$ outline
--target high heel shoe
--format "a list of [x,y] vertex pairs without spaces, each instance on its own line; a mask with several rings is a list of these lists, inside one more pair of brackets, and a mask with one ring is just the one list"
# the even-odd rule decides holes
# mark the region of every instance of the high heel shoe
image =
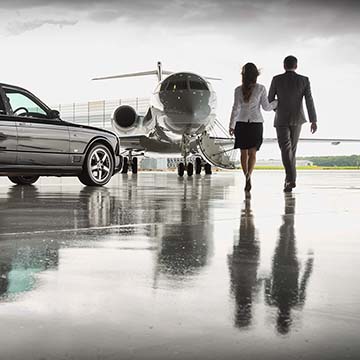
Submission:
[[246,180],[245,189],[244,187],[245,192],[250,192],[251,188],[252,188],[251,181],[251,177],[248,175],[246,175]]

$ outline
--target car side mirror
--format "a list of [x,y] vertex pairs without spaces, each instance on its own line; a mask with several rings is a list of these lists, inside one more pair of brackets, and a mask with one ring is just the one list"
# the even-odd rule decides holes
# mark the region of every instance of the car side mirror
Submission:
[[60,119],[60,112],[57,110],[50,110],[50,112],[48,114],[49,118],[52,119]]

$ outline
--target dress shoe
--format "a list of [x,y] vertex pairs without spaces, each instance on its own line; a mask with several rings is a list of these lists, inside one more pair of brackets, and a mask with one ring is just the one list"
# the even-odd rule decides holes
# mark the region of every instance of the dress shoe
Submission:
[[295,184],[294,183],[286,182],[284,186],[283,192],[284,191],[285,193],[289,193],[293,191],[291,190],[295,187],[291,185]]

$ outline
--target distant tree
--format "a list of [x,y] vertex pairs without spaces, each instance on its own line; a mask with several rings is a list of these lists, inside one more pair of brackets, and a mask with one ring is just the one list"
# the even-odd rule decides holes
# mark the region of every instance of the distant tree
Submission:
[[353,155],[349,156],[332,156],[310,157],[306,157],[300,158],[298,159],[303,159],[310,160],[315,166],[332,167],[360,167],[360,155]]

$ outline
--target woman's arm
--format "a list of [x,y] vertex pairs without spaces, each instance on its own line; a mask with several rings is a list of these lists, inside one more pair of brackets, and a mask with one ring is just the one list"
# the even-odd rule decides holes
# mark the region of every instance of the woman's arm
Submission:
[[239,115],[240,111],[240,103],[239,99],[238,88],[236,88],[234,94],[234,101],[232,109],[231,118],[230,116],[229,130],[231,129],[235,129],[236,121]]
[[278,102],[277,100],[274,100],[270,102],[268,100],[266,89],[267,88],[263,87],[261,94],[260,102],[262,107],[265,111],[270,111],[276,109]]

